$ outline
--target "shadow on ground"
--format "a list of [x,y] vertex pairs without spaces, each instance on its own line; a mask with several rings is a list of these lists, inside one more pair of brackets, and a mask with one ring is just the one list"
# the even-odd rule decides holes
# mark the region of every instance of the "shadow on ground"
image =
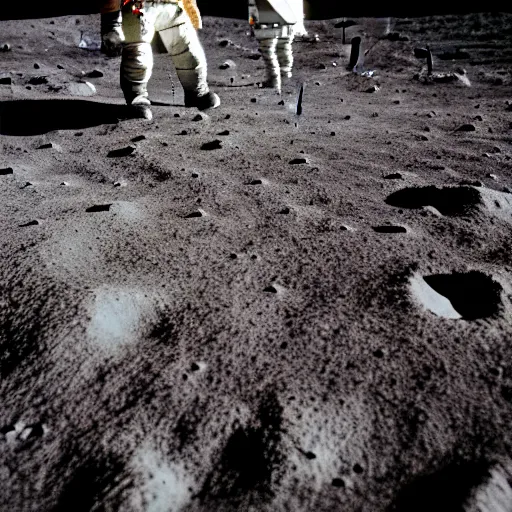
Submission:
[[65,130],[82,129],[98,125],[115,123],[126,118],[125,105],[106,104],[84,100],[24,100],[0,102],[0,135],[22,136],[39,135],[55,130]]

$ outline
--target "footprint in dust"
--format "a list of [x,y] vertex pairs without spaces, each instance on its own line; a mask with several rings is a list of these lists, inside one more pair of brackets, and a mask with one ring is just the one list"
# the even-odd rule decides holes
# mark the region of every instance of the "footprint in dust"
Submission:
[[154,304],[151,297],[142,290],[127,288],[102,287],[95,290],[95,298],[91,306],[90,319],[87,334],[90,341],[103,350],[111,351],[136,341],[142,335],[144,330],[150,330],[151,322],[155,320]]
[[410,282],[412,293],[426,309],[441,317],[455,319],[475,320],[492,316],[500,312],[502,304],[501,296],[502,292],[502,286],[491,277],[479,271],[472,271],[467,273],[440,274],[427,276],[416,275],[412,277]]

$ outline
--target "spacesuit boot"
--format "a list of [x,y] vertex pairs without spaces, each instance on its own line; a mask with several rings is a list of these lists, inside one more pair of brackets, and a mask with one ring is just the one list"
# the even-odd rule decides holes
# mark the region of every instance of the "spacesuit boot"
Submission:
[[249,0],[249,22],[258,41],[261,54],[265,63],[266,77],[261,86],[273,88],[280,94],[283,79],[292,77],[293,58],[292,45],[296,27],[303,27],[303,0]]
[[137,11],[130,2],[123,9],[122,26],[125,37],[123,45],[121,68],[121,86],[127,103],[135,114],[148,112],[150,103],[147,92],[147,84],[152,74],[153,60],[151,42],[156,32],[173,61],[177,74],[185,93],[185,106],[203,109],[219,107],[220,101],[218,96],[210,91],[207,81],[207,67],[205,55],[196,31],[186,11],[175,0],[168,0],[167,2],[145,1],[143,9]]

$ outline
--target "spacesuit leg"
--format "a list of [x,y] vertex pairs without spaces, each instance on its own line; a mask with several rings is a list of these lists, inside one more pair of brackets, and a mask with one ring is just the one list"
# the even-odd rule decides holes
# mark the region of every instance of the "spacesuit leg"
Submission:
[[[140,17],[132,13],[130,7],[123,9],[123,30],[125,37],[122,50],[121,69],[121,85],[127,104],[141,107],[141,113],[140,117],[149,118],[150,114],[149,107],[150,103],[148,99],[147,84],[152,74],[153,60],[151,41],[154,35],[154,27],[156,11],[154,7],[148,6],[144,11],[144,15]],[[142,107],[147,106],[146,111]]]
[[207,80],[207,63],[205,54],[197,33],[187,13],[177,4],[163,4],[163,9],[157,17],[155,27],[166,49],[173,61],[179,79],[184,90],[186,107],[196,107],[202,110],[217,107],[220,103],[219,97],[214,93],[210,92]]
[[292,77],[293,58],[292,45],[294,37],[293,32],[291,35],[280,37],[278,38],[276,50],[278,60],[280,68],[281,76],[288,78]]
[[277,49],[278,39],[277,35],[273,34],[269,34],[268,28],[263,31],[257,29],[254,31],[259,43],[259,48],[265,64],[266,70],[266,77],[263,86],[276,89],[279,93],[281,90],[281,80],[280,67],[276,49]]

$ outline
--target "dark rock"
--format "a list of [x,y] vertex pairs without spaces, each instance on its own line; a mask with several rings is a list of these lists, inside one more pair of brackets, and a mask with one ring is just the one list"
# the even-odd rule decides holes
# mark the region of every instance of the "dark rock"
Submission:
[[11,45],[9,43],[5,43],[1,45],[0,50],[0,51],[5,52],[11,51]]
[[9,167],[5,168],[1,168],[0,171],[0,176],[5,175],[13,174],[14,173],[13,168]]
[[126,147],[110,151],[106,156],[110,158],[123,157],[131,155],[136,151],[136,147],[132,146],[128,146]]

